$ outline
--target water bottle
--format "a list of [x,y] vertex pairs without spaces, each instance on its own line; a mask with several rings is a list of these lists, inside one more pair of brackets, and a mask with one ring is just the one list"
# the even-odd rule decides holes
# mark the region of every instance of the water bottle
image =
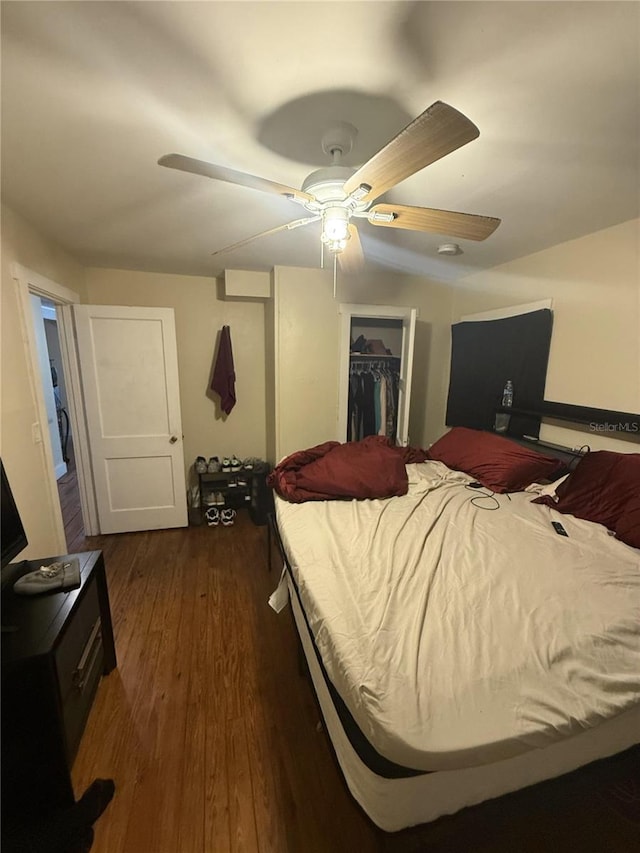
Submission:
[[513,384],[511,380],[508,380],[504,387],[502,398],[502,407],[508,408],[512,407],[513,403]]
[[[509,427],[511,415],[503,412],[497,412],[495,415],[494,426],[494,430],[499,433],[506,433]],[[502,396],[501,405],[504,408],[511,408],[513,404],[513,384],[511,380],[508,380],[504,387]]]

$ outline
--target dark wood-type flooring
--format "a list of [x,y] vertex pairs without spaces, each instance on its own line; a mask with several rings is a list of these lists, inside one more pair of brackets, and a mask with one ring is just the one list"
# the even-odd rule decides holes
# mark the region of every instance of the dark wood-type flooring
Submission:
[[234,527],[195,528],[95,537],[80,543],[83,549],[101,548],[105,555],[119,667],[102,680],[72,773],[78,797],[96,776],[115,779],[116,795],[96,825],[93,853],[368,853],[375,851],[429,851],[433,853],[536,853],[540,851],[575,851],[579,853],[637,853],[640,849],[640,787],[637,750],[544,784],[392,836],[377,830],[351,798],[335,761],[309,682],[299,675],[295,631],[289,609],[277,615],[266,605],[279,573],[266,568],[266,529],[254,525],[242,510]]
[[67,472],[57,482],[66,540],[69,552],[74,553],[82,550],[84,541],[84,529],[78,488],[74,449],[71,437],[69,437],[67,444]]

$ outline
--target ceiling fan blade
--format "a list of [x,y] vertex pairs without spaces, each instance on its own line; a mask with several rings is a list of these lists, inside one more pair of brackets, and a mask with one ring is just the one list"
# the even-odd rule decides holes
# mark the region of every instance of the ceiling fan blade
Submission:
[[268,236],[286,230],[292,230],[319,220],[321,216],[313,216],[304,218],[290,222],[280,226],[264,231],[225,247],[212,253],[213,256],[236,249],[249,243],[259,238]]
[[316,200],[314,196],[291,187],[246,173],[178,154],[173,153],[162,156],[158,161],[159,165],[194,174],[244,186],[266,192],[275,193],[302,204]]
[[423,168],[478,137],[480,131],[466,116],[444,102],[437,101],[413,121],[346,181],[344,189],[348,196],[363,185],[370,188],[360,200],[373,200],[392,187]]
[[365,262],[363,251],[358,230],[354,224],[350,223],[348,227],[350,238],[347,242],[344,250],[338,254],[337,258],[341,268],[344,273],[353,274],[362,270]]
[[478,241],[484,240],[492,234],[501,222],[499,218],[450,211],[402,205],[378,204],[368,210],[366,214],[372,224],[387,227],[437,233],[444,235]]

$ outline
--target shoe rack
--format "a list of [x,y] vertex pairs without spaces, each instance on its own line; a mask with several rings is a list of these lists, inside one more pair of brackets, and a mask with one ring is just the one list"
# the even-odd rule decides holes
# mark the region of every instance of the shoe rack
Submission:
[[235,471],[223,471],[198,473],[198,482],[200,510],[203,521],[206,512],[211,506],[221,510],[248,508],[255,524],[266,524],[266,509],[261,506],[267,499],[266,478],[269,472],[269,466],[264,463],[249,469],[242,468]]

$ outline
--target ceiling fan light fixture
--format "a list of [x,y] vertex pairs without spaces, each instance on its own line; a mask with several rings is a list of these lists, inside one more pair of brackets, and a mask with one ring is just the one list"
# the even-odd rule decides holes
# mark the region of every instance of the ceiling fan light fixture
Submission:
[[323,213],[322,221],[323,221],[322,241],[327,245],[330,251],[334,252],[343,250],[349,237],[349,222],[350,214],[348,210],[343,207],[329,207]]

